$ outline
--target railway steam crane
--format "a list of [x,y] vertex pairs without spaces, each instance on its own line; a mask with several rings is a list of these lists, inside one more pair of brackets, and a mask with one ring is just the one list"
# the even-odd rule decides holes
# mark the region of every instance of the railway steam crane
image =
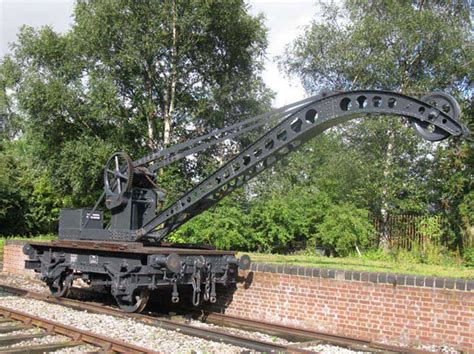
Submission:
[[[405,117],[409,120],[416,133],[428,141],[439,141],[449,137],[463,137],[469,134],[468,129],[459,121],[460,111],[458,103],[449,95],[438,92],[428,94],[418,99],[397,93],[372,90],[358,91],[323,93],[232,125],[180,144],[156,152],[134,161],[125,152],[117,152],[107,161],[104,171],[104,192],[92,209],[62,209],[60,215],[58,240],[47,242],[30,242],[24,246],[24,253],[29,256],[24,267],[38,271],[54,296],[67,296],[74,280],[80,278],[91,286],[100,286],[108,288],[122,310],[130,312],[139,312],[146,306],[151,290],[171,289],[171,300],[175,303],[180,301],[180,294],[187,287],[193,304],[197,305],[202,301],[216,302],[216,284],[228,286],[236,282],[238,269],[249,269],[250,259],[245,255],[237,259],[234,252],[180,245],[170,245],[163,242],[167,235],[192,218],[214,205],[225,196],[305,143],[333,126],[364,115],[373,116]],[[160,212],[156,211],[157,203],[161,201],[162,195],[156,185],[156,171],[178,160],[245,133],[263,131],[262,135],[216,171]],[[111,211],[111,220],[108,228],[103,225],[103,211],[97,208],[105,200],[105,207]]]

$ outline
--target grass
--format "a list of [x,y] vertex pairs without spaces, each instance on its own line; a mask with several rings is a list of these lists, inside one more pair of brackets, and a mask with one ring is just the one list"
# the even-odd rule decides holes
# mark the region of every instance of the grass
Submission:
[[364,271],[371,272],[380,272],[400,274],[410,274],[430,276],[447,277],[469,279],[474,279],[474,268],[469,268],[462,265],[437,265],[387,260],[370,260],[358,257],[350,257],[336,258],[320,256],[301,255],[297,254],[293,255],[264,254],[254,253],[249,254],[253,262],[280,264],[287,264],[312,267],[320,268]]
[[0,238],[0,260],[4,259],[3,258],[3,251],[4,245],[7,240],[29,240],[42,241],[55,239],[57,236],[53,234],[48,234],[44,235],[36,236],[32,237],[20,236],[15,236],[4,238]]
[[[474,279],[474,268],[452,263],[443,265],[426,264],[409,260],[396,260],[392,259],[376,260],[369,259],[362,257],[327,257],[312,255],[299,254],[285,255],[273,254],[249,253],[253,262],[280,264],[286,264],[331,269],[354,270],[372,272],[382,272],[400,274],[410,274],[431,276]],[[17,236],[6,238],[0,238],[0,261],[3,257],[3,250],[4,244],[7,239],[16,240],[48,240],[55,239],[57,235],[51,234],[33,237]]]

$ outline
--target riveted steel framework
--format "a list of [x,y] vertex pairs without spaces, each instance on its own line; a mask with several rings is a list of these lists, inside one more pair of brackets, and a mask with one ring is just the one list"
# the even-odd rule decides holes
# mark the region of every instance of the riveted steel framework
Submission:
[[[182,196],[175,202],[138,230],[130,232],[130,241],[138,240],[149,234],[159,226],[163,227],[154,233],[153,237],[158,240],[165,238],[168,234],[190,219],[212,206],[233,190],[242,185],[313,137],[338,124],[363,115],[374,116],[384,115],[406,117],[416,124],[430,124],[436,136],[429,136],[430,140],[441,140],[449,136],[459,137],[467,134],[467,129],[449,112],[443,111],[442,107],[433,106],[429,103],[415,98],[391,92],[368,90],[347,92],[318,95],[271,113],[236,124],[226,131],[221,131],[171,149],[160,154],[154,154],[134,162],[135,167],[158,159],[159,167],[224,140],[239,133],[264,125],[268,120],[283,117],[281,122],[194,188]],[[206,139],[218,136],[210,142],[202,142]]]

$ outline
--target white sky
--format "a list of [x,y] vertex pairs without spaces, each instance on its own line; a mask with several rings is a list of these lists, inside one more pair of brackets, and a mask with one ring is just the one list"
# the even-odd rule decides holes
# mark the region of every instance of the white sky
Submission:
[[[317,10],[314,0],[247,0],[252,14],[264,13],[266,20],[266,25],[269,29],[269,44],[265,66],[264,79],[267,85],[276,92],[274,106],[278,107],[302,99],[306,96],[302,87],[298,80],[288,78],[280,72],[273,58],[283,53],[286,44],[290,43],[302,30],[302,26],[307,25]],[[63,32],[67,30],[72,22],[73,0],[0,0],[0,57],[9,51],[8,44],[15,41],[19,26],[25,24],[36,27],[51,25],[56,31]]]

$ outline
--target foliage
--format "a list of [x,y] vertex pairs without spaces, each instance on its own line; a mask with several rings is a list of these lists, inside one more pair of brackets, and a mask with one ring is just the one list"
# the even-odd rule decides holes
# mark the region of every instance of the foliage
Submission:
[[382,249],[378,248],[373,248],[375,249],[369,249],[365,252],[362,254],[362,258],[371,261],[389,261],[393,260],[393,252],[388,252]]
[[469,247],[464,250],[464,254],[463,256],[464,260],[464,264],[468,267],[470,267],[474,268],[474,247]]
[[356,209],[353,205],[347,204],[340,205],[331,205],[326,214],[323,221],[317,226],[317,239],[321,241],[322,246],[332,248],[341,256],[347,256],[357,248],[366,248],[369,244],[369,238],[375,234],[374,228],[369,219],[368,210]]
[[295,241],[307,241],[315,231],[315,225],[322,220],[324,213],[324,208],[327,204],[327,196],[321,193],[315,194],[293,189],[286,193],[274,194],[269,197],[262,200],[255,200],[250,210],[250,229],[253,236],[253,240],[258,250],[266,252],[273,252],[277,251],[282,252],[290,250]]
[[441,219],[436,217],[431,216],[427,216],[422,218],[418,219],[417,229],[423,239],[429,241],[428,243],[435,244],[439,244],[442,234],[442,224]]
[[409,262],[403,261],[398,261],[390,256],[390,258],[378,260],[367,259],[365,255],[361,257],[356,255],[345,257],[327,257],[314,255],[300,254],[290,254],[288,255],[260,253],[250,253],[249,255],[253,262],[271,263],[278,264],[287,264],[328,269],[335,269],[352,270],[370,272],[380,272],[396,274],[413,274],[420,275],[470,279],[474,279],[474,268],[469,268],[464,266],[453,257],[450,262],[443,264],[431,264],[421,263],[415,259]]
[[[68,32],[61,34],[47,26],[37,29],[27,26],[22,27],[11,54],[4,57],[0,64],[0,97],[2,125],[2,146],[10,144],[29,147],[21,153],[2,147],[0,186],[2,234],[55,231],[58,207],[90,206],[101,192],[102,167],[113,151],[125,151],[133,157],[139,157],[153,150],[229,124],[268,108],[271,95],[261,79],[262,61],[267,42],[263,18],[248,14],[246,5],[240,0],[210,2],[199,0],[188,1],[170,0],[165,2],[120,0],[108,1],[78,2],[75,7],[73,24]],[[217,166],[224,153],[222,148],[208,152],[192,163],[184,161],[161,173],[159,183],[168,191],[168,198],[173,199]]]
[[18,161],[17,157],[13,148],[10,144],[0,144],[0,201],[1,205],[0,212],[0,223],[2,226],[2,234],[6,234],[21,233],[25,232],[25,223],[23,211],[25,207],[25,202],[22,197],[22,192],[21,187],[19,184],[19,171],[17,163]]
[[200,215],[180,228],[169,238],[172,242],[197,244],[202,245],[211,245],[221,249],[229,250],[230,249],[249,249],[252,244],[252,236],[245,227],[248,225],[247,214],[242,211],[242,209],[236,201],[234,196],[231,198],[227,198],[222,201],[219,206]]
[[422,248],[415,244],[413,246],[411,250],[401,249],[393,249],[388,252],[380,249],[376,250],[369,250],[363,254],[362,258],[369,260],[395,262],[403,264],[416,264],[437,265],[450,267],[451,266],[457,266],[464,262],[455,252],[450,251],[444,247],[434,243],[429,243]]
[[44,233],[55,229],[61,203],[51,185],[51,180],[44,170],[34,170],[30,168],[32,163],[30,147],[21,141],[3,142],[0,146],[0,186],[0,199],[2,203],[0,214],[1,234],[8,235],[38,233]]
[[[404,93],[417,93],[441,90],[454,94],[461,102],[470,100],[473,90],[469,90],[470,78],[474,69],[471,27],[468,8],[461,3],[433,2],[407,0],[391,2],[347,0],[339,7],[333,3],[323,2],[321,10],[301,36],[288,46],[285,55],[280,58],[280,65],[288,74],[299,77],[308,93],[315,93],[322,89],[341,90],[364,88],[388,89]],[[354,179],[360,178],[364,187],[355,191],[373,214],[384,220],[388,214],[429,213],[435,210],[446,210],[447,204],[452,217],[449,238],[451,245],[459,245],[461,232],[456,225],[461,224],[458,209],[462,198],[472,187],[472,164],[467,156],[473,155],[468,143],[451,142],[437,145],[424,143],[411,131],[407,131],[407,122],[396,120],[369,119],[365,121],[354,121],[336,129],[347,151],[354,155],[356,174],[346,179],[344,183],[357,185]],[[453,156],[457,148],[464,152],[460,156]],[[387,245],[386,237],[382,234],[381,245]],[[329,161],[324,161],[323,168],[327,168]],[[442,199],[436,191],[442,191]],[[444,169],[439,163],[447,165]]]

